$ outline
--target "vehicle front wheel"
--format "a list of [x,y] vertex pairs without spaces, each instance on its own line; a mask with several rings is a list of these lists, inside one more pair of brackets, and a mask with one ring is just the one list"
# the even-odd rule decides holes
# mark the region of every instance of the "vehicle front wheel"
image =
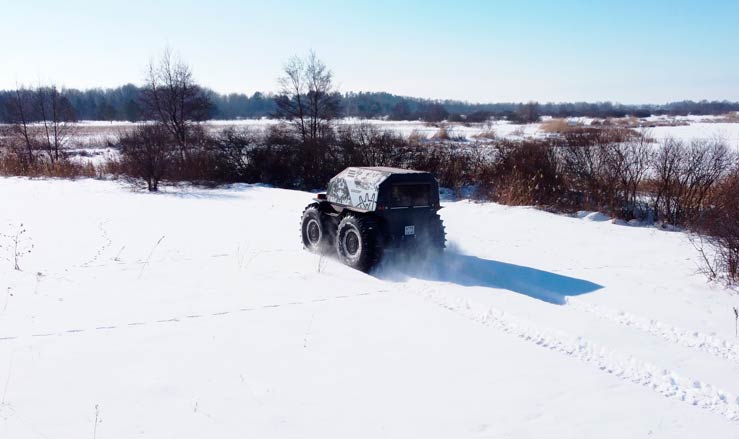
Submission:
[[378,263],[382,255],[381,237],[379,228],[376,221],[370,217],[363,217],[352,215],[347,215],[340,222],[337,230],[336,239],[336,248],[338,256],[345,264],[356,269],[366,272],[370,271],[373,266]]
[[318,205],[314,203],[306,207],[303,213],[301,221],[301,229],[302,241],[305,248],[313,252],[319,253],[325,251],[330,248],[330,233],[327,226],[327,222],[323,214],[319,209]]

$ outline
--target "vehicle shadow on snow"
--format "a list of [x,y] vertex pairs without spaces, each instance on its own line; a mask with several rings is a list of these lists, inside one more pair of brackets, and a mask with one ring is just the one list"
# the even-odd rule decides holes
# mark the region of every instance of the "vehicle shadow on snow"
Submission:
[[463,286],[473,286],[504,289],[553,304],[562,305],[566,303],[566,297],[590,293],[602,288],[601,285],[585,280],[557,274],[533,268],[461,254],[448,250],[442,256],[426,258],[404,254],[387,254],[385,260],[371,273],[378,278],[391,281],[403,281],[409,278],[451,283]]

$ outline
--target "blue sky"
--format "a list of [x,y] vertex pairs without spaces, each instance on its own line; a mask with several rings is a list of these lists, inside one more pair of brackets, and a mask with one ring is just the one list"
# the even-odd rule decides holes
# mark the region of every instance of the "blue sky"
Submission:
[[220,92],[274,91],[281,66],[292,55],[314,51],[333,69],[340,91],[386,91],[398,94],[436,98],[452,98],[480,102],[517,101],[612,101],[624,103],[658,103],[682,99],[739,99],[739,0],[695,1],[406,1],[231,1],[104,1],[0,0],[0,88],[49,82],[79,88],[118,86],[128,82],[141,83],[147,61],[169,46],[191,65],[198,81]]

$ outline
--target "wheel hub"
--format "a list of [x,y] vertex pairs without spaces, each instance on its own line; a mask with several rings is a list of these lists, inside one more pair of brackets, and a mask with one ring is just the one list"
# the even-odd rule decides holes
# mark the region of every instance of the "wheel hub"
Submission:
[[320,242],[321,234],[320,227],[318,223],[315,219],[311,219],[307,225],[307,236],[309,241],[312,245],[316,245]]
[[355,256],[358,252],[361,246],[358,234],[353,230],[348,230],[344,237],[344,247],[347,253],[352,256]]

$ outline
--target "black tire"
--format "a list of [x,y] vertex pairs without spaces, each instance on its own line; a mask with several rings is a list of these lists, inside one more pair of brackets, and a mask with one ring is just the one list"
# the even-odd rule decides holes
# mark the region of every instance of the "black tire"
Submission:
[[369,271],[378,263],[382,256],[382,239],[380,229],[375,219],[370,217],[362,216],[356,216],[351,214],[344,217],[339,224],[336,235],[335,244],[338,256],[342,262],[351,267],[365,272]]
[[332,236],[328,226],[328,222],[317,203],[312,203],[306,207],[303,213],[301,221],[301,235],[304,248],[316,253],[322,253],[331,248]]
[[423,247],[425,249],[431,254],[439,254],[443,252],[446,247],[446,234],[443,222],[438,213],[433,213],[429,219],[427,225],[421,238],[424,240]]

